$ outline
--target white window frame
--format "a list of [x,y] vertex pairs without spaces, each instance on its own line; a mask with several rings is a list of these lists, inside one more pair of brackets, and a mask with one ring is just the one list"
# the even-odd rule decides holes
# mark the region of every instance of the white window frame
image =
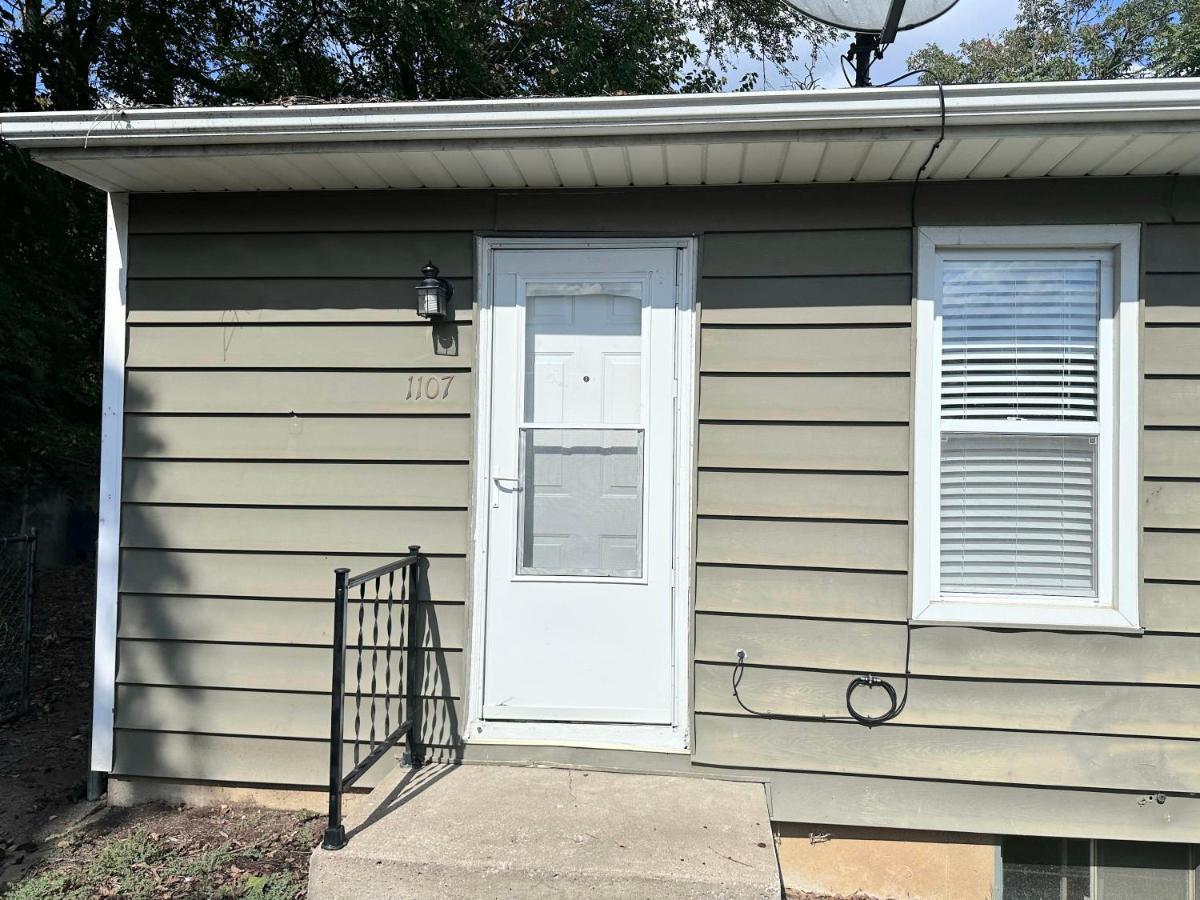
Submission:
[[[914,392],[912,617],[917,623],[1139,631],[1139,435],[1140,227],[1136,225],[1097,226],[1034,226],[926,227],[917,231],[917,276],[914,305],[916,351]],[[1098,355],[1098,402],[1100,407],[1096,475],[1096,536],[1097,598],[940,594],[940,465],[941,299],[943,259],[955,256],[1011,257],[1015,254],[1100,259],[1102,267],[1101,304]],[[996,422],[994,429],[976,424],[953,431],[1066,433],[1073,424]]]

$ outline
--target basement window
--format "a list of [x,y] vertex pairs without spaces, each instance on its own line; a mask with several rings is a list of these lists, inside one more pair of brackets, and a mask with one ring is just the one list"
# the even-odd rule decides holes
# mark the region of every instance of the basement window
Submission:
[[1025,837],[1008,837],[1002,841],[1000,900],[1200,900],[1200,854],[1196,846],[1181,844]]
[[924,622],[1127,629],[1137,628],[1137,299],[1138,241],[1135,227],[921,229],[918,278],[914,502],[914,619]]

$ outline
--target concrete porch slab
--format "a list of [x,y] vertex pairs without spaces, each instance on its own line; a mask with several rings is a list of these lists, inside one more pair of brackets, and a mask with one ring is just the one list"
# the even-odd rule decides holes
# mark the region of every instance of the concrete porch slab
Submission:
[[309,886],[311,900],[381,900],[385,898],[655,898],[687,898],[780,900],[781,888],[763,784],[686,777],[620,774],[580,770],[489,765],[427,766],[415,773],[399,770],[356,809],[348,827],[349,845],[338,852],[314,850]]

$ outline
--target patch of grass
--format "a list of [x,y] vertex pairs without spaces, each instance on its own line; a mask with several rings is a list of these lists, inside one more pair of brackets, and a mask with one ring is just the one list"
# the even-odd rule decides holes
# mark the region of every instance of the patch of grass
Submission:
[[6,891],[0,890],[4,900],[90,900],[97,897],[117,897],[132,900],[159,900],[163,898],[217,898],[228,900],[298,900],[304,896],[308,856],[320,833],[320,823],[311,815],[241,807],[223,807],[206,809],[152,807],[130,812],[112,810],[105,820],[62,836],[54,856]]
[[233,865],[239,858],[239,854],[234,852],[227,843],[194,857],[181,857],[167,860],[162,867],[162,874],[168,878],[173,877],[185,879],[205,879]]
[[88,900],[95,896],[95,892],[86,886],[80,884],[73,873],[53,870],[49,870],[27,877],[3,894],[5,900],[47,900],[47,898],[62,898],[62,900]]
[[138,829],[126,838],[115,840],[101,848],[86,871],[94,878],[122,877],[139,868],[148,868],[162,862],[169,853],[168,849],[160,844],[146,830]]
[[257,876],[250,876],[244,883],[244,892],[238,895],[243,900],[293,900],[304,885],[292,873],[274,873],[269,875]]

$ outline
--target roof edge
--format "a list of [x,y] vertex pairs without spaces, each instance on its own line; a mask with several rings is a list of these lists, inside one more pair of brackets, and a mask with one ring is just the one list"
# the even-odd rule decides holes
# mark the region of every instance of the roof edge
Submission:
[[[922,86],[869,89],[688,95],[669,95],[268,106],[147,108],[0,114],[0,138],[20,147],[82,150],[157,145],[209,145],[360,141],[477,140],[554,137],[619,137],[626,135],[793,131],[926,127],[939,123],[938,88]],[[1200,78],[949,86],[945,90],[948,126],[969,126],[1200,121]]]

